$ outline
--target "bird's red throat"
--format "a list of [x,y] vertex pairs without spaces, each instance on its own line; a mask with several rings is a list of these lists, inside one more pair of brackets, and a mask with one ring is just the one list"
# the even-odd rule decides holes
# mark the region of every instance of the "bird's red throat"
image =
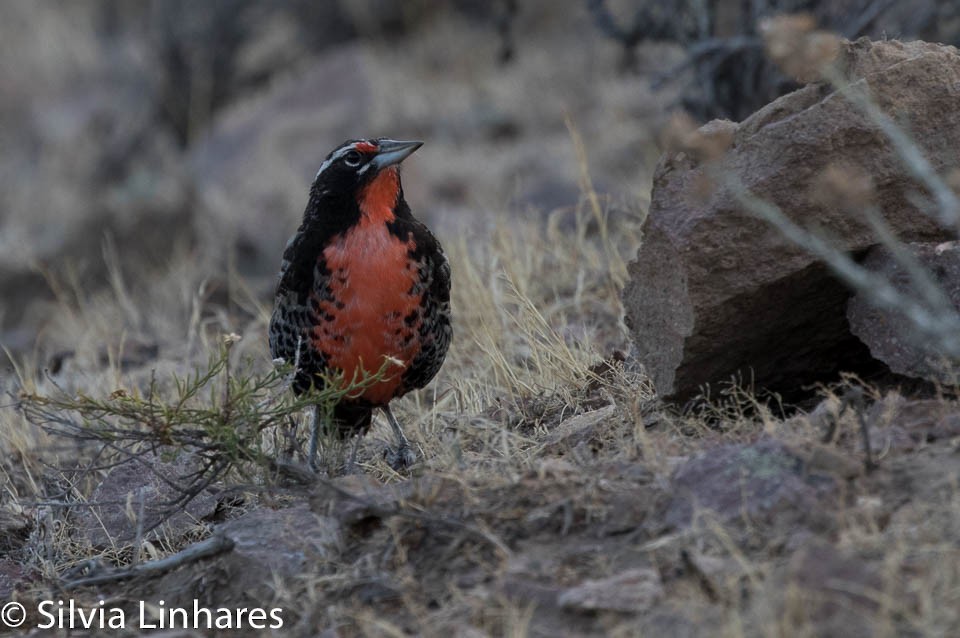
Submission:
[[361,213],[360,225],[387,223],[395,218],[394,209],[400,190],[399,174],[396,166],[390,166],[380,171],[369,184],[362,189],[359,195],[358,202]]

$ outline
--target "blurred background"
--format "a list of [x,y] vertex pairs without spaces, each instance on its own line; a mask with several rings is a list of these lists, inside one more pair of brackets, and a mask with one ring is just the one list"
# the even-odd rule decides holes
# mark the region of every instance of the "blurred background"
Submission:
[[[804,11],[848,37],[871,35],[955,42],[960,32],[958,2],[695,0],[667,3],[644,0],[431,0],[125,1],[41,2],[22,0],[2,3],[0,28],[0,345],[54,368],[77,340],[66,307],[154,354],[158,344],[183,340],[183,325],[207,321],[228,329],[259,319],[269,303],[283,245],[300,221],[310,181],[328,151],[347,138],[383,136],[424,139],[426,146],[404,165],[407,201],[443,240],[467,236],[470,248],[481,251],[494,223],[563,223],[563,213],[583,205],[586,169],[609,214],[643,218],[658,152],[658,136],[671,112],[682,108],[701,122],[718,116],[738,120],[795,85],[765,62],[755,25],[765,14]],[[581,156],[573,140],[578,134],[584,142]]]

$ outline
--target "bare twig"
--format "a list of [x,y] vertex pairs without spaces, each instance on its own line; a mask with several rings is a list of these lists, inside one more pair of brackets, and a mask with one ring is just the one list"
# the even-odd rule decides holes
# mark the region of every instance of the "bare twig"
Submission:
[[498,55],[498,64],[505,65],[514,58],[516,49],[514,33],[514,24],[518,11],[518,0],[502,0],[499,4],[494,16],[495,26],[500,39],[500,45]]
[[183,550],[165,558],[136,565],[126,568],[64,582],[59,585],[65,590],[70,590],[88,586],[99,585],[137,578],[146,578],[155,577],[178,567],[233,550],[234,544],[233,540],[224,535],[215,535],[205,540],[195,543]]
[[138,508],[136,524],[136,530],[133,548],[133,566],[140,564],[140,554],[143,542],[144,532],[145,506],[145,491],[142,487],[138,492]]
[[843,395],[836,414],[830,420],[827,431],[821,439],[823,443],[831,443],[836,432],[839,419],[848,408],[857,419],[865,453],[864,465],[867,472],[876,469],[877,465],[873,458],[869,434],[869,429],[864,415],[865,403],[862,388],[855,386],[850,388]]
[[685,4],[680,3],[672,7],[664,6],[658,3],[639,3],[628,26],[622,26],[609,9],[604,0],[587,0],[587,8],[598,30],[609,38],[618,42],[623,48],[621,63],[621,70],[633,70],[636,65],[636,48],[643,40],[683,40]]

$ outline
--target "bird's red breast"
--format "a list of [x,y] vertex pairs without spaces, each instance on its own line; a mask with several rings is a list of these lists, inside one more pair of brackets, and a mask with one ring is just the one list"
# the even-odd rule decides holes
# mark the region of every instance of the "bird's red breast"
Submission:
[[315,298],[325,322],[312,330],[313,347],[328,354],[328,364],[343,371],[345,385],[377,372],[389,360],[385,379],[363,389],[357,396],[376,404],[385,404],[397,395],[403,373],[409,366],[421,347],[417,336],[421,319],[419,310],[423,293],[416,292],[420,264],[409,257],[416,246],[412,237],[401,238],[390,232],[387,224],[395,218],[394,209],[399,192],[399,177],[395,166],[384,170],[357,195],[361,215],[358,223],[332,240],[323,251],[322,257],[330,274],[330,299]]

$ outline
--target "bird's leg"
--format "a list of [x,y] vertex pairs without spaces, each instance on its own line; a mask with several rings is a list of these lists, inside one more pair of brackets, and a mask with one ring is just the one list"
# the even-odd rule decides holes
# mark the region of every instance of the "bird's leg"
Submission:
[[314,407],[311,426],[311,432],[308,449],[308,464],[311,469],[315,471],[318,469],[317,458],[317,453],[320,424],[320,405]]
[[291,461],[295,459],[295,452],[299,449],[296,436],[298,427],[298,421],[292,417],[288,417],[288,427],[283,430],[286,446],[283,454],[288,457]]
[[345,467],[345,474],[352,474],[357,473],[357,460],[359,447],[362,436],[358,434],[352,437],[351,451]]
[[388,448],[385,452],[385,457],[388,463],[393,469],[398,470],[408,467],[416,461],[416,455],[407,438],[404,434],[397,420],[392,413],[388,405],[384,405],[382,408],[392,429],[397,439],[398,444],[396,450],[392,450]]

